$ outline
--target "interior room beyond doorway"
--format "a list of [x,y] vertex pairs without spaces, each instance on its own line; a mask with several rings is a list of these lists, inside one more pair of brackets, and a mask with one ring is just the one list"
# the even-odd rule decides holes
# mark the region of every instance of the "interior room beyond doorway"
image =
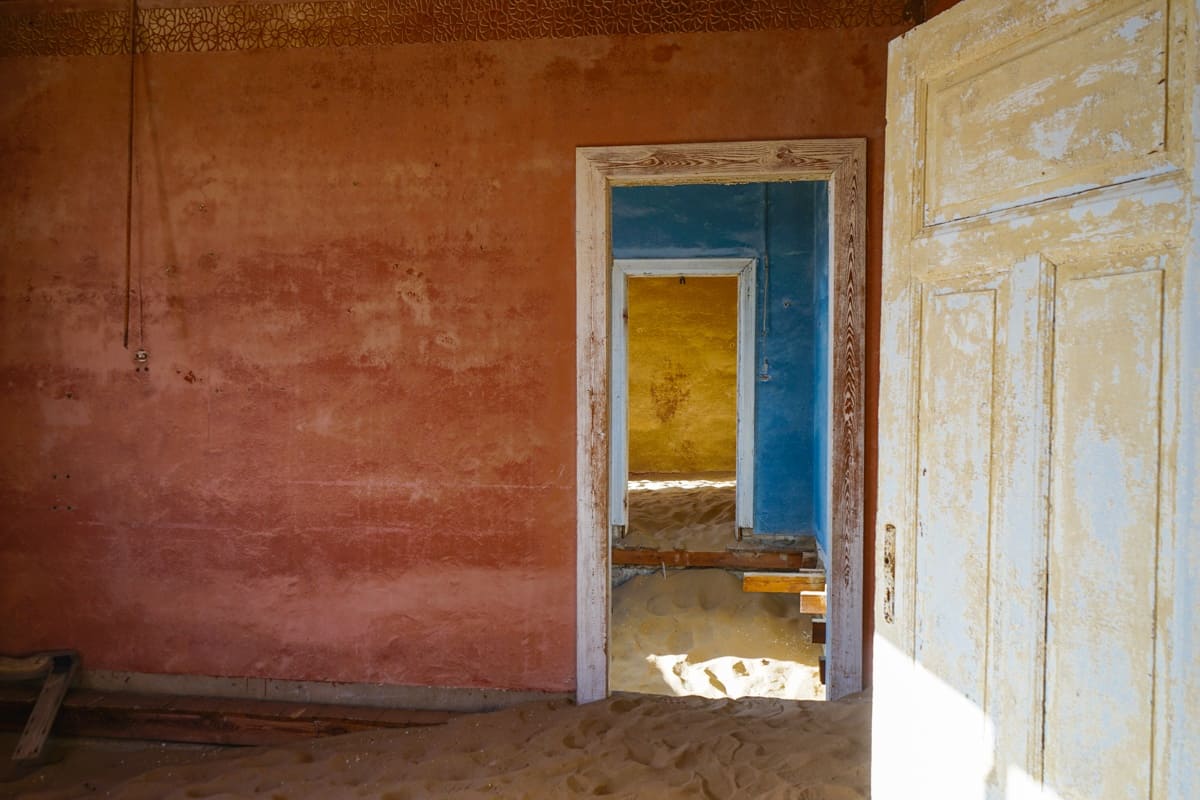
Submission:
[[629,278],[628,282],[628,440],[629,462],[628,526],[623,546],[711,551],[724,549],[736,540],[735,526],[737,403],[737,278],[733,276],[682,276]]
[[[793,574],[807,566],[822,593],[824,585],[817,554],[825,480],[824,399],[828,370],[826,354],[828,251],[825,185],[814,182],[789,184],[703,185],[617,188],[613,203],[613,461],[612,484],[623,489],[614,499],[611,686],[617,690],[715,697],[824,698],[820,677],[821,643],[813,640],[815,614],[806,613],[797,594],[747,589],[746,577],[766,552],[789,562],[784,571]],[[760,469],[771,482],[760,488],[755,478]],[[627,563],[648,558],[660,568]]]

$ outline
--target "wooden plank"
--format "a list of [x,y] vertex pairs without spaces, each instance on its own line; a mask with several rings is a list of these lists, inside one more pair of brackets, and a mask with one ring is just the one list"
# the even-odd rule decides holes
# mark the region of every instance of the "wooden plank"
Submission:
[[613,566],[641,566],[675,568],[698,567],[743,570],[785,570],[792,571],[816,567],[816,553],[801,553],[785,552],[779,553],[714,551],[659,550],[647,548],[613,548],[612,553]]
[[[368,730],[416,727],[443,724],[455,715],[451,712],[257,701],[243,699],[139,695],[78,690],[67,695],[52,730],[58,735],[155,740],[233,745],[271,745]],[[0,729],[19,729],[36,697],[32,689],[0,686]]]
[[826,583],[824,570],[806,570],[798,572],[746,572],[743,576],[742,589],[746,592],[795,593],[816,591],[824,592]]
[[863,576],[864,528],[865,332],[866,216],[866,143],[861,141],[840,163],[830,182],[832,210],[831,333],[829,448],[829,549],[830,637],[827,697],[833,700],[862,690],[864,597],[867,592]]
[[821,617],[814,617],[811,621],[811,641],[815,644],[826,644],[827,639],[826,624],[825,618]]
[[808,140],[707,143],[578,148],[577,153],[594,164],[600,174],[613,184],[666,185],[691,182],[703,177],[732,179],[738,182],[793,180],[826,180],[849,158],[865,156],[865,139],[812,139]]
[[609,301],[608,271],[609,251],[608,234],[609,196],[606,182],[595,160],[577,150],[576,167],[576,312],[577,498],[576,643],[576,701],[582,704],[602,699],[608,696],[608,628],[611,587],[609,557],[611,547],[608,520],[608,368],[607,317]]
[[53,664],[52,657],[46,654],[39,654],[34,656],[24,657],[14,657],[0,656],[0,681],[20,681],[40,679],[51,670]]
[[826,605],[826,591],[800,591],[801,613],[807,614],[822,615],[826,614],[827,610]]
[[68,688],[76,672],[79,662],[78,655],[72,652],[48,654],[51,660],[51,668],[42,685],[32,710],[25,725],[12,758],[18,762],[33,762],[39,758]]
[[815,554],[818,548],[815,535],[809,534],[791,536],[764,534],[755,534],[751,534],[728,546],[728,550],[764,552],[810,552]]

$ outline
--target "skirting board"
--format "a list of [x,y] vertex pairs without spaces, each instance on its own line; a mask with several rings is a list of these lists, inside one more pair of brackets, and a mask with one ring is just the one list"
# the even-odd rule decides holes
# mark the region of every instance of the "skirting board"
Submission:
[[81,688],[104,691],[252,699],[272,701],[467,712],[492,711],[528,702],[571,699],[572,693],[528,690],[409,686],[404,685],[284,680],[265,678],[162,674],[84,669],[75,684]]

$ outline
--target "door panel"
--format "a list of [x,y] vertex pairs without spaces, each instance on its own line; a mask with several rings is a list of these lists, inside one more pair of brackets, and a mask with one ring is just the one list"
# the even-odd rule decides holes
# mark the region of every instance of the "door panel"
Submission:
[[989,534],[993,404],[993,357],[996,352],[996,291],[958,291],[947,287],[927,294],[922,330],[919,426],[918,528],[915,558],[917,583],[929,588],[916,596],[915,656],[977,706],[984,704]]
[[1046,462],[1039,455],[1049,437],[1044,378],[1050,331],[1047,310],[1053,265],[1032,257],[999,274],[981,267],[979,277],[932,280],[923,284],[918,363],[915,485],[917,530],[911,541],[913,568],[897,591],[912,598],[914,682],[902,690],[920,701],[907,712],[914,721],[911,737],[924,743],[919,753],[906,753],[908,780],[939,797],[983,797],[998,752],[1008,754],[1026,771],[1037,769],[1025,757],[1040,729],[1041,676],[1037,647],[1026,634],[1043,626],[1043,596],[1027,588],[1044,584],[1044,542],[1009,535],[1014,528],[1045,523],[1027,499],[1044,485]]
[[[936,224],[1108,183],[1126,173],[1149,172],[1161,166],[1166,141],[1167,13],[1165,0],[1149,2],[1109,2],[1024,40],[1016,50],[1001,49],[933,81],[928,90],[925,225]],[[956,134],[963,129],[983,131],[983,135],[964,137]]]
[[[1054,406],[1046,682],[1046,782],[1068,797],[1086,797],[1097,782],[1117,797],[1149,796],[1153,726],[1154,627],[1159,520],[1163,271],[1153,268],[1136,272],[1079,274],[1060,282],[1055,304]],[[1092,746],[1081,751],[1079,741],[1092,741]]]
[[1195,611],[1200,600],[1200,475],[1196,410],[1200,408],[1200,345],[1182,332],[1200,330],[1200,230],[1194,120],[1200,118],[1197,41],[1200,2],[1152,0],[966,0],[892,44],[889,83],[881,364],[875,692],[872,795],[877,798],[1182,798],[1199,796],[1200,721],[1187,709],[1200,705]]
[[980,778],[987,770],[988,734],[981,710],[985,707],[990,532],[991,480],[996,358],[1004,358],[1002,344],[997,341],[997,289],[957,281],[928,288],[923,302],[918,420],[917,530],[914,557],[916,584],[928,589],[915,595],[914,653],[923,678],[942,684],[925,690],[940,697],[939,710],[920,731],[933,753],[954,746],[961,756],[954,770],[938,771],[932,763],[923,765],[921,783],[949,797],[978,797]]

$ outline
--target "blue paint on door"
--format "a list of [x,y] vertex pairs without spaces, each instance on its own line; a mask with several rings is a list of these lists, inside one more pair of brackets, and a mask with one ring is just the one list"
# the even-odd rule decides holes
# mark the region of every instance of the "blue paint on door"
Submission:
[[612,246],[614,258],[752,257],[757,258],[759,295],[756,304],[756,376],[754,525],[757,534],[815,534],[827,553],[826,517],[828,382],[828,196],[825,182],[754,183],[750,184],[617,187],[612,190]]

